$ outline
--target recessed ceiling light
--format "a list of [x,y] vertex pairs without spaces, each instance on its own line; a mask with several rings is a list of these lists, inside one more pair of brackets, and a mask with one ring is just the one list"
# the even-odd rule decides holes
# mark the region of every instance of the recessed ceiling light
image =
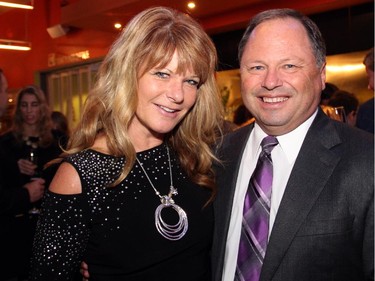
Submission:
[[122,25],[121,23],[115,23],[114,26],[116,29],[121,29]]
[[190,9],[194,9],[196,6],[197,5],[193,2],[189,2],[187,5],[188,8]]

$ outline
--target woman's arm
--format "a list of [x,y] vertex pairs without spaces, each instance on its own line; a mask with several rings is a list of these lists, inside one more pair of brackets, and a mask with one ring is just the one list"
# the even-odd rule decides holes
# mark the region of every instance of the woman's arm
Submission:
[[82,189],[78,173],[72,165],[64,162],[59,168],[45,196],[34,240],[30,281],[69,281],[74,279],[74,275],[78,272],[83,253],[86,248],[89,235],[87,204],[87,199],[85,195],[81,193]]

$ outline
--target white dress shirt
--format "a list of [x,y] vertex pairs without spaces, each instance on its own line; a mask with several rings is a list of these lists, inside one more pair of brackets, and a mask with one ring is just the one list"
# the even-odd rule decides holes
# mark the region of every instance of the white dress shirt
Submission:
[[[234,279],[236,267],[239,243],[241,232],[244,200],[250,178],[255,168],[261,150],[260,143],[266,135],[256,123],[247,143],[242,157],[236,185],[229,229],[227,239],[222,281],[229,281]],[[317,113],[317,110],[311,117],[294,130],[284,135],[276,136],[279,143],[272,151],[271,155],[273,163],[273,179],[271,199],[271,205],[269,227],[269,238],[280,203],[286,187],[287,182],[307,132],[311,124]]]

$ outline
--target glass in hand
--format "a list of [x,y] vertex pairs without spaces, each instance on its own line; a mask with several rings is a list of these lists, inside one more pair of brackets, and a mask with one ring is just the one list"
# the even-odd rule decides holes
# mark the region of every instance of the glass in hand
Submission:
[[[37,153],[36,149],[35,149],[31,147],[30,150],[29,154],[29,158],[28,160],[37,166],[35,170],[34,174],[31,179],[32,180],[36,180],[34,179],[40,178],[40,173],[39,173],[37,157]],[[34,203],[33,206],[29,211],[29,214],[34,215],[36,215],[40,213],[40,211],[36,206]]]

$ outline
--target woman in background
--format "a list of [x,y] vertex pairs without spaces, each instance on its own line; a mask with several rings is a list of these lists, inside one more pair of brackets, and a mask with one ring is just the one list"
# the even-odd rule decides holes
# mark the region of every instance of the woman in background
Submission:
[[2,264],[1,275],[9,277],[27,278],[31,248],[38,212],[37,208],[44,191],[45,183],[43,172],[43,166],[49,161],[62,153],[52,135],[51,113],[42,90],[32,84],[22,89],[18,94],[11,129],[7,132],[0,136],[0,168],[5,193],[13,195],[7,197],[7,208],[0,216],[1,224],[0,240],[2,244],[1,252],[6,265]]

